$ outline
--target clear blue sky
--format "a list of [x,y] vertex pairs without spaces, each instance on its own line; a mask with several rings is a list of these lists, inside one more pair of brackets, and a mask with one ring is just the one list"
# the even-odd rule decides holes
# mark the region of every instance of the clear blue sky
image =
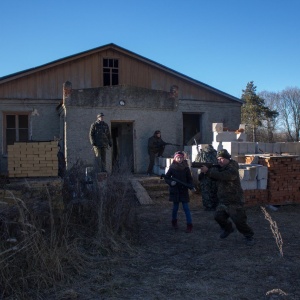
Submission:
[[107,44],[112,43],[145,57],[236,97],[240,97],[248,82],[253,80],[258,92],[265,90],[275,92],[291,87],[300,87],[300,0],[294,0],[87,0],[1,0],[0,5],[1,16],[0,21],[0,77],[41,65],[71,55]]

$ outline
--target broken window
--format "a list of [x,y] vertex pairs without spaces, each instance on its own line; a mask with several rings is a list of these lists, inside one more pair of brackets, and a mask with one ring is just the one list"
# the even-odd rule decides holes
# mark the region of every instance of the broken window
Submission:
[[107,86],[118,85],[119,83],[119,78],[118,59],[103,59],[103,86]]

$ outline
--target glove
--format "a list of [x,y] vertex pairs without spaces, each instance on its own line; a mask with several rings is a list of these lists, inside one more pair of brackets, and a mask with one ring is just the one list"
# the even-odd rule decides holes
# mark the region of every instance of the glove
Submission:
[[110,141],[109,143],[109,147],[112,147],[112,143]]
[[173,186],[177,185],[176,184],[176,181],[171,181],[170,185]]

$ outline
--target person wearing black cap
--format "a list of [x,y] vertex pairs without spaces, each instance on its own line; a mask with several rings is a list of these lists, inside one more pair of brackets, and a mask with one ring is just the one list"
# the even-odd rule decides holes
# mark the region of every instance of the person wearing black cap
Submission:
[[241,186],[239,172],[239,166],[237,162],[231,159],[231,156],[226,149],[218,151],[217,157],[220,168],[212,168],[210,169],[205,166],[201,166],[201,171],[211,178],[217,180],[217,194],[219,202],[214,217],[216,221],[221,227],[222,231],[220,238],[227,238],[234,230],[232,223],[229,218],[233,221],[237,230],[244,235],[247,244],[252,245],[254,242],[253,237],[254,233],[251,227],[247,223],[247,216],[244,207],[243,208],[244,202],[243,190]]
[[89,133],[90,142],[93,147],[96,159],[97,167],[101,172],[107,172],[106,167],[106,151],[108,147],[112,147],[112,144],[110,132],[108,124],[103,121],[104,114],[102,113],[101,113],[97,115],[97,120],[91,125]]
[[160,158],[163,154],[165,147],[168,143],[164,142],[161,137],[161,132],[158,130],[156,130],[153,135],[148,140],[148,149],[149,159],[149,163],[147,171],[147,175],[152,175],[154,163],[155,163],[155,159],[156,155]]

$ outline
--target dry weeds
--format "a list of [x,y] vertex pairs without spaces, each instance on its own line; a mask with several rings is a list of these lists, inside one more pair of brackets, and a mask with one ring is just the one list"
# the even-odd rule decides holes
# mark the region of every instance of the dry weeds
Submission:
[[46,186],[36,189],[25,179],[25,185],[21,186],[22,199],[17,197],[6,186],[6,192],[1,205],[0,223],[1,227],[0,243],[0,299],[44,299],[45,291],[54,287],[71,282],[76,275],[85,273],[88,266],[94,265],[94,254],[106,255],[123,247],[128,238],[132,224],[135,220],[132,211],[135,207],[134,197],[130,193],[130,185],[127,177],[129,172],[125,170],[116,169],[112,175],[107,178],[106,185],[99,186],[93,185],[88,188],[84,181],[84,168],[82,162],[78,162],[65,178],[63,191],[60,186]]
[[200,195],[194,195],[191,202],[191,207],[194,225],[194,230],[192,234],[186,234],[184,215],[181,209],[179,216],[179,229],[176,233],[171,227],[170,221],[171,211],[171,205],[163,193],[160,197],[156,198],[154,205],[138,207],[137,212],[139,228],[139,244],[132,244],[131,249],[112,253],[106,257],[95,258],[95,264],[88,267],[88,276],[80,276],[70,285],[65,285],[61,292],[52,293],[47,299],[66,299],[62,291],[71,291],[76,292],[76,297],[67,299],[87,299],[91,300],[102,299],[112,300],[119,299],[144,299],[148,300],[160,299],[164,300],[171,299],[237,300],[270,299],[300,299],[299,285],[300,281],[300,276],[298,271],[300,266],[299,257],[300,244],[298,239],[299,235],[299,219],[300,207],[296,205],[281,206],[278,211],[269,213],[278,225],[285,243],[285,257],[278,254],[278,249],[268,222],[265,218],[260,207],[251,208],[247,210],[249,222],[255,232],[255,245],[250,247],[245,244],[242,236],[236,231],[225,240],[219,239],[220,230],[213,219],[213,212],[204,212],[200,204]]
[[209,300],[300,299],[299,253],[300,249],[299,234],[299,221],[300,207],[296,205],[281,206],[277,211],[270,211],[257,207],[247,209],[249,224],[254,228],[256,244],[248,247],[244,242],[243,237],[236,231],[224,240],[219,239],[220,230],[213,219],[213,212],[207,212],[202,209],[200,202],[200,195],[192,194],[191,207],[194,226],[193,234],[185,233],[185,223],[183,210],[179,212],[179,230],[175,232],[170,225],[171,205],[164,193],[156,198],[153,205],[139,206],[135,201],[129,182],[130,175],[123,171],[118,170],[107,178],[107,184],[85,189],[80,180],[81,172],[70,178],[64,188],[65,210],[60,219],[55,217],[58,207],[53,200],[54,192],[46,189],[43,199],[55,210],[48,209],[49,225],[43,227],[40,219],[34,219],[26,202],[22,199],[15,199],[20,211],[21,227],[20,234],[14,243],[13,236],[3,235],[0,254],[1,266],[0,282],[3,299],[24,299],[65,300],[69,299],[92,300],[105,299],[109,300],[122,299],[202,299]]
[[273,220],[269,213],[268,213],[264,207],[261,207],[261,211],[262,210],[266,220],[269,222],[271,231],[274,237],[278,248],[281,256],[283,256],[283,241],[279,230],[276,222],[274,221]]

